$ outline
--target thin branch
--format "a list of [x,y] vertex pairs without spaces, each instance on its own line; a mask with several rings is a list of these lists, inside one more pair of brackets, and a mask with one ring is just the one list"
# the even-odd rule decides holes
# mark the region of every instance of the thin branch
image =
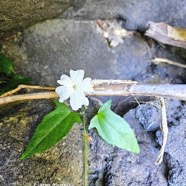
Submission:
[[[132,81],[120,80],[92,80],[92,84],[94,89],[94,92],[87,94],[87,96],[138,96],[142,95],[143,96],[150,96],[157,97],[155,96],[174,98],[172,99],[186,100],[186,85],[184,84],[165,84],[159,85],[153,84],[155,85],[149,84],[140,84],[136,82]],[[0,105],[1,105],[18,101],[26,101],[36,99],[51,99],[58,98],[58,96],[54,91],[51,91],[47,92],[31,93],[29,94],[15,95],[0,97]]]
[[132,81],[112,80],[92,80],[92,84],[94,85],[94,92],[93,92],[87,95],[94,96],[129,96],[129,95],[133,96],[137,95],[148,96],[153,96],[166,97],[183,100],[186,100],[186,85],[184,84],[160,84],[162,85],[154,84],[140,84],[136,82]]
[[94,87],[99,86],[114,85],[120,85],[125,84],[123,85],[128,84],[134,84],[139,83],[137,81],[125,80],[107,80],[99,79],[95,79],[91,82],[93,86]]
[[162,163],[165,149],[167,140],[168,132],[167,119],[166,112],[165,101],[163,97],[161,97],[160,100],[161,104],[162,116],[162,122],[161,126],[162,130],[162,136],[163,138],[162,143],[162,147],[161,147],[159,155],[156,161],[157,166],[158,165]]
[[42,92],[38,93],[34,93],[28,94],[17,95],[4,97],[0,97],[0,105],[2,105],[15,102],[24,101],[34,100],[41,99],[53,99],[58,98],[58,95],[54,92]]
[[151,61],[156,64],[163,63],[165,63],[176,66],[183,68],[186,68],[186,65],[185,64],[181,64],[167,59],[161,58],[156,58],[152,60]]
[[21,90],[22,89],[32,89],[47,90],[55,90],[55,88],[53,87],[48,87],[40,86],[26,85],[19,85],[18,87],[1,95],[0,97],[3,97],[11,95]]

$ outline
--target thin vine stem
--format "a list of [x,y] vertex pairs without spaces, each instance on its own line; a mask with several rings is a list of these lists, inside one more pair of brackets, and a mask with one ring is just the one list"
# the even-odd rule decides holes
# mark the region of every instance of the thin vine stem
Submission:
[[86,128],[86,124],[85,109],[82,113],[82,117],[83,129],[83,145],[84,143],[83,152],[83,163],[84,161],[83,165],[84,163],[83,168],[83,186],[86,186],[87,184],[87,137],[86,139],[87,135]]

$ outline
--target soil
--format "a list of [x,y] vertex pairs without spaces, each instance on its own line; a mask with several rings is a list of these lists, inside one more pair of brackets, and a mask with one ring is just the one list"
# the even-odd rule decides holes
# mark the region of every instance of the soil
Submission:
[[[175,47],[164,45],[148,38],[143,35],[148,21],[161,21],[178,26],[186,27],[186,23],[184,18],[186,1],[150,1],[144,0],[140,2],[134,0],[130,1],[120,0],[116,3],[112,1],[100,1],[82,0],[76,2],[61,13],[58,19],[48,20],[23,30],[18,38],[2,43],[2,52],[14,61],[16,72],[33,79],[32,83],[41,85],[56,86],[56,82],[63,73],[68,74],[70,69],[84,69],[87,76],[92,78],[111,79],[121,79],[134,80],[140,82],[157,84],[164,83],[177,84],[186,83],[186,70],[179,67],[164,64],[158,65],[151,63],[151,59],[155,57],[165,58],[185,64],[186,59],[185,50]],[[161,113],[158,98],[140,96],[142,97],[132,97],[112,97],[113,110],[124,118],[133,129],[140,145],[141,153],[137,155],[107,144],[100,138],[95,130],[90,130],[89,134],[93,140],[89,143],[88,156],[88,178],[90,186],[176,186],[185,186],[186,164],[185,160],[186,150],[186,101],[166,99],[166,105],[169,133],[163,162],[159,167],[155,164],[162,142],[162,136],[160,127],[161,121]],[[65,139],[52,149],[24,161],[19,161],[19,156],[26,146],[37,125],[45,114],[54,108],[52,101],[33,101],[25,103],[19,103],[0,108],[0,185],[5,186],[9,185],[62,184],[77,186],[82,186],[82,154],[83,150],[82,143],[82,126],[76,125]],[[108,43],[102,35],[97,31],[94,20],[99,18],[116,19],[123,22],[122,27],[138,33],[125,38],[122,43],[113,48],[108,47]],[[88,114],[89,121],[98,108],[98,103],[92,98]],[[29,25],[17,26],[17,30],[21,30]],[[103,102],[112,98],[99,98]],[[50,18],[44,15],[45,19]],[[36,20],[33,24],[41,20]]]

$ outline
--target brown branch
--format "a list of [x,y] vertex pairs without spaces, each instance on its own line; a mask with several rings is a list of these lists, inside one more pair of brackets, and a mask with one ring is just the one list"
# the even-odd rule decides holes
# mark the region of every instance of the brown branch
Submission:
[[47,90],[55,90],[55,88],[53,87],[47,87],[41,86],[27,85],[19,85],[18,87],[1,95],[0,97],[3,97],[11,95],[21,90],[22,89],[32,89]]
[[165,101],[163,97],[161,97],[160,100],[161,104],[162,116],[162,121],[161,126],[163,135],[162,133],[162,137],[163,137],[162,143],[162,147],[161,147],[159,155],[156,161],[157,166],[158,165],[162,163],[165,149],[167,140],[168,132],[167,118],[166,113]]
[[183,68],[186,68],[186,65],[185,64],[181,64],[167,59],[161,58],[156,58],[152,60],[151,61],[156,64],[163,63],[165,63],[176,66]]
[[39,93],[35,93],[27,94],[17,95],[4,97],[0,97],[0,105],[16,102],[22,101],[26,101],[40,99],[51,99],[58,98],[58,95],[54,92],[41,92]]
[[148,30],[147,28],[145,35],[150,37],[164,44],[166,44],[179,47],[184,48],[186,49],[186,29],[182,28],[173,27],[164,23],[159,23],[149,22],[148,26]]
[[[128,95],[134,96],[138,95],[147,96],[153,96],[166,97],[183,100],[186,100],[186,85],[182,84],[175,85],[171,84],[154,85],[148,84],[140,84],[136,82],[132,81],[118,80],[92,80],[92,84],[94,89],[94,92],[87,94],[87,96],[130,96]],[[15,95],[0,97],[0,105],[1,105],[18,101],[26,101],[36,99],[51,99],[58,98],[58,96],[55,92],[51,91],[49,92],[31,93],[29,94]]]

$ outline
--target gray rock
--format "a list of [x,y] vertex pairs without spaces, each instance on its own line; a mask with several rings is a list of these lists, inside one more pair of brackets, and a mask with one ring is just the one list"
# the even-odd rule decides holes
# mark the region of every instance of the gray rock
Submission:
[[[32,27],[24,32],[18,43],[9,43],[3,47],[4,52],[15,61],[15,67],[16,71],[28,77],[32,78],[35,84],[54,86],[62,73],[68,74],[70,69],[84,69],[88,77],[97,78],[118,79],[116,78],[130,79],[141,73],[149,64],[148,62],[151,56],[151,51],[147,43],[140,38],[135,36],[131,38],[127,38],[123,44],[113,49],[108,49],[107,45],[104,39],[100,36],[92,22],[80,21],[68,21],[54,20],[52,21],[48,21],[42,24]],[[29,180],[33,180],[34,174],[37,175],[34,179],[35,183],[39,180],[46,182],[56,182],[58,175],[61,176],[61,181],[64,180],[75,185],[80,185],[82,170],[81,172],[82,158],[78,152],[82,152],[81,139],[80,141],[81,132],[77,128],[73,133],[77,133],[74,137],[72,136],[67,138],[66,146],[62,146],[63,149],[59,156],[54,161],[50,160],[52,153],[60,151],[61,146],[53,151],[49,150],[45,155],[50,157],[46,160],[42,160],[46,153],[32,159],[27,160],[20,165],[18,158],[24,145],[27,141],[29,128],[23,128],[24,136],[19,147],[19,153],[16,153],[16,156],[12,157],[13,161],[10,167],[4,166],[2,168],[2,176],[7,179],[5,183],[13,183],[19,175],[21,177],[17,182],[25,183]],[[105,156],[104,154],[100,154],[100,158],[98,154],[89,159],[90,165],[90,183],[96,183],[92,180],[97,180],[97,184],[102,181],[97,177],[104,177],[105,168],[106,164],[103,160]],[[8,180],[8,176],[4,170],[14,167],[16,163],[17,168],[17,174],[12,177],[12,179]],[[111,146],[100,140],[99,145],[103,151],[114,151]],[[46,114],[39,108],[30,118],[34,118]],[[41,171],[46,164],[48,168],[51,166],[51,171],[56,170],[54,174],[50,172]],[[31,112],[29,110],[25,111],[23,115],[23,110],[18,111],[24,116]],[[33,110],[34,106],[29,104],[24,106]],[[37,123],[30,119],[26,125],[28,127],[30,122],[36,124]],[[15,118],[20,117],[17,112],[13,113]],[[91,149],[92,149],[95,144],[97,149],[97,143],[95,139]],[[39,107],[39,101],[36,107],[42,108],[42,103]],[[9,162],[9,156],[4,160]],[[9,130],[5,125],[2,126],[6,129],[4,130]],[[10,120],[5,118],[3,120],[8,122]],[[7,153],[8,149],[4,148],[7,150],[1,155]],[[96,139],[97,134],[92,134]],[[16,126],[20,127],[19,121]],[[15,144],[11,141],[10,146]],[[75,147],[71,144],[76,144],[79,142]],[[36,165],[39,160],[41,164]],[[15,149],[12,147],[12,154]],[[33,172],[29,174],[29,173],[33,168]],[[72,179],[75,174],[76,178]],[[98,169],[94,169],[96,165]],[[61,168],[62,164],[65,167]],[[133,63],[131,66],[131,60]],[[99,160],[99,166],[97,163]],[[2,139],[4,140],[5,135]],[[29,170],[27,165],[29,165]]]
[[[158,185],[167,186],[167,185],[180,186],[184,185],[185,181],[185,174],[186,169],[185,162],[185,130],[186,118],[183,113],[178,117],[180,118],[179,123],[175,123],[175,125],[171,125],[169,129],[168,139],[166,148],[164,161],[161,166],[154,165],[159,152],[159,145],[161,145],[162,141],[161,133],[159,131],[156,133],[157,139],[146,131],[144,131],[143,127],[139,125],[139,121],[136,118],[136,113],[139,108],[131,110],[125,114],[124,118],[130,125],[133,129],[135,133],[139,143],[141,150],[140,155],[136,155],[107,145],[93,133],[92,136],[94,143],[90,144],[91,172],[90,176],[92,185],[135,185],[145,185],[154,185],[154,186]],[[177,115],[172,115],[175,111],[179,109],[184,111],[185,106],[184,102],[173,100],[166,100],[168,123],[171,117],[176,119]],[[153,112],[149,112],[152,114],[146,119],[155,118],[159,117],[158,112],[157,111]],[[146,110],[148,113],[149,104],[145,104],[143,109],[147,106]],[[106,155],[102,152],[106,150],[107,154]],[[152,111],[151,107],[149,111]]]
[[[180,122],[178,126],[176,123],[176,125],[169,128],[168,138],[165,151],[166,153],[165,160],[164,160],[167,165],[167,171],[168,181],[169,185],[174,186],[181,186],[185,185],[186,181],[185,174],[186,176],[186,163],[185,159],[186,153],[186,128],[185,130],[186,122],[186,116],[185,119]],[[161,144],[162,143],[162,139],[160,131],[159,131],[156,133],[159,144]]]
[[[84,69],[87,76],[94,78],[115,79],[129,79],[138,80],[142,82],[158,83],[162,82],[171,83],[179,83],[185,81],[185,71],[179,68],[170,66],[160,66],[150,65],[149,60],[156,55],[172,57],[177,54],[173,52],[168,48],[158,48],[150,47],[146,41],[140,36],[133,36],[124,40],[124,43],[112,49],[108,49],[105,40],[98,33],[92,21],[80,21],[55,19],[34,26],[24,31],[18,40],[14,42],[4,43],[3,48],[3,52],[14,60],[16,72],[32,78],[34,84],[57,86],[56,82],[62,73],[68,74],[70,69]],[[80,126],[75,126],[65,140],[64,140],[52,149],[22,162],[18,160],[20,155],[33,132],[37,124],[45,114],[53,108],[50,102],[46,101],[33,101],[22,105],[18,105],[12,109],[4,108],[0,117],[1,121],[0,140],[0,160],[1,164],[0,169],[0,184],[4,186],[9,185],[22,185],[38,183],[69,183],[73,185],[81,185],[82,177],[82,134]],[[182,137],[178,144],[179,150],[175,148],[174,152],[167,150],[167,160],[158,168],[154,163],[159,151],[159,144],[161,143],[160,138],[158,144],[153,135],[146,132],[134,115],[137,113],[134,110],[127,113],[124,117],[132,126],[138,139],[141,149],[141,154],[137,155],[112,147],[99,138],[94,130],[89,131],[93,140],[89,145],[89,179],[90,185],[143,185],[141,186],[159,185],[164,186],[168,184],[166,175],[169,173],[168,183],[180,184],[185,182],[181,170],[185,171],[185,164],[180,156],[185,153],[185,149],[180,147],[184,142]],[[129,1],[118,1],[118,5],[110,1],[98,1],[82,1],[79,5],[77,1],[73,9],[64,17],[75,19],[95,18],[93,12],[93,8],[100,6],[99,9],[95,9],[98,15],[104,14],[104,11],[109,14],[108,18],[119,14],[121,11],[127,15],[126,27],[134,29],[139,29],[143,30],[147,21],[156,15],[153,20],[167,20],[173,23],[174,20],[181,20],[180,16],[186,14],[181,10],[182,13],[170,14],[169,8],[177,3],[177,7],[181,6],[184,1],[179,2],[168,1],[148,2],[150,7],[144,15],[144,19],[139,16],[145,10],[140,8],[140,2],[134,1],[127,3]],[[171,112],[168,122],[171,127],[180,126],[181,122],[185,121],[185,103],[180,101],[170,103],[166,110]],[[156,119],[158,113],[154,108],[150,110],[151,115],[146,115],[145,118]],[[158,13],[163,10],[157,9],[161,4],[165,9],[165,17],[161,17]],[[125,107],[129,110],[130,106],[121,104],[120,107]],[[142,5],[147,7],[147,1],[143,1]],[[133,7],[139,8],[129,14]],[[137,118],[142,122],[144,115]],[[112,12],[116,10],[120,10],[115,15]],[[131,9],[125,11],[123,7]],[[93,106],[97,111],[97,105]],[[82,13],[87,9],[90,11]],[[156,6],[153,11],[152,6]],[[176,9],[175,5],[172,10]],[[152,14],[148,14],[151,10]],[[146,121],[147,124],[152,123]]]
[[5,0],[0,2],[1,11],[0,14],[0,38],[2,39],[4,37],[28,27],[41,21],[58,17],[64,19],[71,19],[75,20],[79,19],[84,20],[107,19],[113,19],[117,18],[122,19],[126,21],[125,25],[127,29],[144,31],[146,29],[148,21],[161,22],[165,22],[177,26],[184,27],[186,26],[186,22],[184,18],[186,16],[185,7],[186,0],[180,0],[176,1],[172,0],[163,1],[159,0],[145,0],[141,1],[133,0],[119,0],[115,2],[111,0],[78,0],[74,1],[70,0],[28,0],[26,1],[22,0],[18,1],[14,0]]
[[184,101],[176,100],[168,100],[166,101],[167,115],[168,124],[170,127],[173,126],[180,125],[181,123],[185,123],[186,121],[186,105]]
[[108,49],[106,42],[97,31],[93,22],[82,21],[52,20],[32,27],[24,31],[24,33],[17,44],[10,43],[3,46],[4,53],[15,61],[15,70],[29,77],[33,78],[34,82],[35,83],[43,85],[49,85],[53,86],[58,84],[56,82],[63,73],[69,74],[70,69],[84,69],[87,76],[94,78],[117,79],[131,79],[133,78],[145,70],[149,65],[149,60],[150,60],[155,49],[151,49],[148,45],[142,38],[135,36],[125,39],[123,44],[117,46],[116,48]]
[[30,186],[36,184],[57,184],[82,185],[81,181],[82,173],[82,167],[83,165],[81,160],[82,158],[82,133],[79,125],[74,126],[70,133],[67,135],[66,139],[62,140],[58,145],[49,150],[22,161],[19,160],[19,158],[35,129],[36,125],[40,122],[42,118],[45,114],[53,109],[53,105],[48,101],[34,101],[24,104],[14,105],[11,110],[7,110],[5,107],[3,112],[1,107],[0,126],[0,186],[10,186],[14,185],[19,186],[25,185],[26,186]]
[[4,0],[0,2],[1,13],[0,11],[0,39],[16,32],[21,31],[21,30],[34,24],[40,22],[44,20],[53,18],[65,12],[68,8],[72,6],[73,0],[38,0],[18,0],[20,1],[12,0]]
[[149,132],[151,131],[155,131],[159,129],[160,129],[161,119],[161,110],[154,104],[158,104],[157,102],[153,104],[153,102],[152,102],[148,104],[143,104],[137,107],[136,110],[135,114],[136,118],[139,122],[144,128],[145,130]]
[[[135,116],[138,122],[143,126],[146,131],[156,131],[160,129],[161,119],[161,108],[157,100],[156,102],[152,102],[144,104],[139,105],[136,109]],[[178,125],[182,122],[185,122],[186,117],[185,112],[186,114],[186,106],[183,101],[168,99],[166,100],[167,118],[168,126]]]
[[[184,102],[177,100],[166,100],[167,119],[169,128],[168,138],[165,151],[165,155],[164,162],[167,176],[169,185],[178,186],[182,186],[186,182],[185,178],[186,170],[185,156],[186,148],[185,133],[186,117],[185,113],[186,106],[185,102]],[[155,122],[158,120],[160,124],[161,122],[161,112],[157,110],[157,106],[156,108],[148,103],[143,105],[139,106],[135,109],[135,116],[137,120],[137,124],[140,123],[145,129],[150,126],[153,121],[158,127],[158,122]],[[156,133],[158,145],[160,145],[161,147],[162,141],[162,134],[163,133],[158,130]],[[159,128],[155,128],[154,131],[155,131]]]
[[148,133],[144,131],[143,127],[138,124],[134,116],[135,110],[131,110],[123,117],[130,125],[133,129],[135,133],[139,143],[141,151],[142,152],[138,155],[122,150],[107,144],[94,133],[91,134],[93,141],[90,145],[90,161],[89,159],[90,167],[90,185],[94,186],[94,185],[98,186],[102,185],[113,186],[121,186],[119,185],[126,186],[130,185],[137,186],[135,185],[146,186],[157,186],[155,185],[167,186],[167,182],[164,173],[165,169],[165,165],[163,164],[159,167],[155,165],[155,161],[158,154],[158,150],[156,146],[157,146],[152,136],[148,134]]
[[161,22],[165,22],[173,25],[182,27],[186,27],[186,21],[183,19],[186,15],[185,8],[186,0],[177,0],[179,1],[169,0],[164,1],[158,0],[144,0],[140,1],[134,0],[118,0],[117,2],[110,0],[84,0],[84,3],[80,7],[76,8],[70,8],[61,18],[80,19],[90,20],[95,19],[109,19],[118,18],[126,20],[126,28],[132,30],[139,30],[143,31],[146,29],[148,21]]

